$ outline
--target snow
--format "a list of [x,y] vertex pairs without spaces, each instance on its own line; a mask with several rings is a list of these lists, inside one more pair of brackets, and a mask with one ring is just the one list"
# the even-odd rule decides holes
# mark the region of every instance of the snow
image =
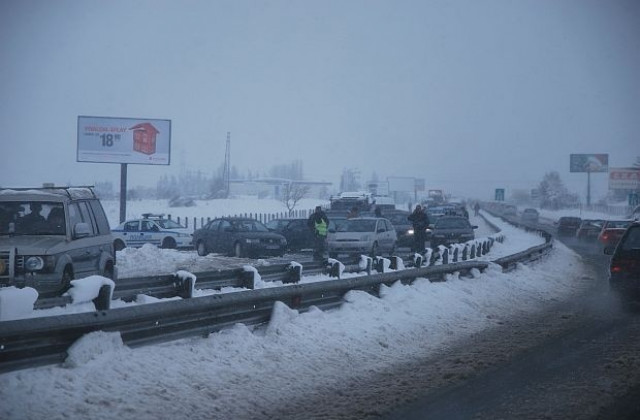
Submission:
[[[197,337],[163,344],[132,349],[123,344],[118,334],[99,332],[88,334],[74,344],[65,363],[0,374],[0,419],[71,418],[118,419],[185,418],[220,419],[305,417],[291,411],[293,406],[304,407],[304,402],[314,395],[329,395],[353,384],[364,383],[373,375],[389,371],[393,366],[428,356],[480,331],[487,330],[518,314],[534,312],[549,303],[564,299],[586,287],[589,278],[579,256],[557,241],[550,254],[541,260],[508,273],[493,264],[484,273],[473,269],[471,278],[462,278],[456,274],[448,275],[446,282],[432,282],[420,278],[410,285],[395,284],[381,289],[379,298],[360,291],[348,292],[341,307],[326,312],[313,308],[303,314],[280,303],[274,306],[271,323],[261,329],[239,324],[205,338]],[[188,266],[194,257],[188,253],[144,247],[138,250],[126,250],[118,256],[118,265],[144,266],[150,271],[160,266],[174,273],[177,266]],[[516,229],[496,219],[506,237],[504,243],[496,242],[489,254],[480,259],[496,259],[544,242],[540,236]],[[350,401],[375,410],[376,401]],[[303,282],[322,281],[326,276],[303,277]],[[137,304],[158,300],[140,296]],[[256,276],[256,283],[275,287]],[[255,265],[244,264],[246,270],[255,270]]]

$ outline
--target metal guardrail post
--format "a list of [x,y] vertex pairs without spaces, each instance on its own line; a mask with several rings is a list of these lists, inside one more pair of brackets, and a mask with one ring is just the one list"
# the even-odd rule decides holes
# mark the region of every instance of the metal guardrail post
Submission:
[[97,297],[93,299],[93,302],[97,311],[107,310],[110,309],[110,305],[112,298],[112,289],[110,285],[105,284],[100,287]]

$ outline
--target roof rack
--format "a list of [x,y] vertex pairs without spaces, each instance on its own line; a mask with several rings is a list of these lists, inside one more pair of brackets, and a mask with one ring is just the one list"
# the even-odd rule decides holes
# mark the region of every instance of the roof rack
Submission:
[[0,187],[0,190],[5,190],[24,191],[22,192],[31,191],[44,191],[58,194],[62,193],[66,194],[69,198],[79,198],[77,195],[74,197],[70,190],[77,189],[83,189],[86,191],[91,193],[91,198],[97,198],[94,190],[94,186],[47,186],[45,187],[19,187],[15,188],[9,187]]
[[156,213],[142,213],[142,217],[146,219],[149,218],[158,218],[163,219],[165,215],[164,213],[154,214]]

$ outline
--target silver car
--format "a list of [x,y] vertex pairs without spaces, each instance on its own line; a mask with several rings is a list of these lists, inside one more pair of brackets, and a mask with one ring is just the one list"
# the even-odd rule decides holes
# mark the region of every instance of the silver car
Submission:
[[373,257],[381,255],[392,255],[395,251],[397,239],[396,230],[389,220],[384,218],[368,217],[361,217],[357,218],[336,220],[330,226],[328,234],[328,251],[330,257],[335,258],[341,254],[357,255],[361,254],[368,255]]

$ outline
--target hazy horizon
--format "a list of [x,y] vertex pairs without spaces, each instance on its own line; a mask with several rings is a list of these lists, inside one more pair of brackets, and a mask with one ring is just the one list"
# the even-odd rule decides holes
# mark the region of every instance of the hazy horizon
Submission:
[[[0,49],[4,61],[0,71],[0,122],[4,129],[0,157],[0,186],[37,186],[45,182],[80,184],[108,181],[119,187],[120,165],[76,162],[78,115],[171,120],[171,166],[129,165],[128,186],[152,185],[164,174],[177,175],[187,169],[212,174],[223,164],[227,131],[231,133],[231,164],[243,175],[249,171],[266,174],[272,166],[302,160],[306,179],[337,182],[344,168],[358,169],[364,184],[374,172],[382,179],[393,176],[425,178],[427,188],[440,188],[457,195],[489,198],[495,188],[534,189],[547,172],[557,171],[568,188],[585,199],[587,174],[569,173],[570,153],[608,153],[610,167],[630,167],[639,155],[640,110],[640,2],[629,0],[419,1],[186,1],[8,1],[0,3]],[[602,197],[607,191],[607,174],[592,174],[592,200]]]

